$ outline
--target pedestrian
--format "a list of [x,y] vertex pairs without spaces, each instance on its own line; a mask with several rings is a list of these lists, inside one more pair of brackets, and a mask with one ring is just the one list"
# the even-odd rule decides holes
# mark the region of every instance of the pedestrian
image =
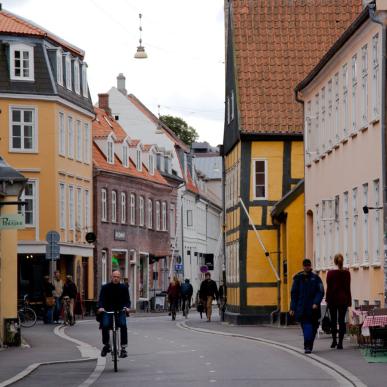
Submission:
[[[351,292],[351,279],[349,270],[343,268],[344,261],[343,256],[341,253],[335,255],[334,259],[334,263],[337,267],[337,269],[328,271],[327,278],[327,282],[326,301],[331,320],[331,326],[332,340],[331,348],[343,349],[343,339],[346,332],[346,327],[345,318],[348,307],[350,307],[352,303]],[[337,322],[339,326],[339,332],[338,343],[337,341]]]
[[188,303],[187,307],[187,311],[189,311],[191,307],[191,301],[193,293],[193,288],[188,278],[186,278],[184,282],[181,286],[182,307],[183,312],[183,316],[187,317],[186,312],[186,304]]
[[54,273],[54,277],[53,281],[54,289],[55,287],[54,294],[55,302],[53,314],[53,319],[55,323],[59,323],[59,319],[62,307],[61,296],[62,298],[63,288],[64,284],[61,278],[60,273],[57,269]]
[[295,317],[296,321],[300,322],[303,331],[304,341],[304,349],[306,354],[310,354],[313,349],[314,340],[316,335],[319,324],[319,319],[321,316],[321,310],[320,305],[324,295],[324,289],[323,284],[319,276],[312,271],[312,265],[310,259],[303,259],[303,270],[294,276],[291,292],[291,301],[289,314]]
[[178,307],[179,302],[181,295],[181,287],[180,282],[175,274],[174,276],[168,287],[167,291],[169,304],[170,306],[170,312],[172,317],[172,321],[176,319],[176,314]]
[[212,311],[212,303],[214,299],[219,300],[219,296],[218,289],[216,283],[216,282],[211,279],[211,275],[209,272],[205,273],[205,280],[201,282],[200,291],[200,297],[203,302],[204,307],[206,312],[207,319],[207,323],[211,321]]
[[101,324],[102,328],[102,336],[103,348],[101,352],[101,356],[104,357],[111,351],[109,331],[112,327],[113,321],[113,315],[103,312],[117,312],[118,316],[116,320],[117,325],[120,329],[121,343],[120,357],[123,358],[127,357],[127,353],[126,348],[128,340],[126,317],[129,312],[130,305],[128,289],[124,284],[120,283],[121,275],[119,271],[112,271],[111,282],[102,286],[100,292],[98,304],[98,313],[102,313],[102,320]]
[[64,285],[63,290],[62,297],[69,297],[70,309],[70,325],[74,325],[75,323],[74,309],[75,301],[77,294],[77,288],[75,284],[72,279],[72,275],[67,275],[66,277],[66,281]]
[[43,320],[45,324],[51,324],[53,321],[53,310],[55,303],[54,293],[55,289],[48,275],[46,275],[45,277],[44,275],[43,291],[43,295],[44,315]]
[[129,281],[127,277],[125,277],[124,280],[124,284],[127,290],[129,299],[129,308],[131,308],[131,304],[130,291],[130,285]]

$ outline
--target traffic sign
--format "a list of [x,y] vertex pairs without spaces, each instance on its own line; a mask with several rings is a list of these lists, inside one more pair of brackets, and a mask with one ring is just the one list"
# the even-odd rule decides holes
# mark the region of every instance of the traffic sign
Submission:
[[205,273],[208,272],[208,267],[205,265],[200,267],[200,271],[201,273]]
[[49,231],[46,236],[46,241],[49,243],[58,243],[60,240],[60,234],[58,232],[54,231]]
[[175,264],[175,269],[176,271],[180,271],[183,270],[183,264]]
[[85,240],[89,243],[94,243],[96,241],[96,237],[95,233],[91,232],[88,232],[85,237]]
[[60,246],[58,243],[60,240],[60,235],[58,232],[54,231],[49,231],[46,236],[46,240],[48,243],[46,246],[46,259],[49,260],[56,260],[60,259]]

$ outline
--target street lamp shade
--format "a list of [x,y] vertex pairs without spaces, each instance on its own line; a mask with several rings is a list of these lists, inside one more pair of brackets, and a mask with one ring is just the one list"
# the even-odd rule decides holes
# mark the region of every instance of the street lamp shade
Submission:
[[7,163],[1,156],[0,159],[0,195],[5,196],[19,196],[25,185],[28,179],[21,174],[9,165]]
[[137,50],[134,56],[134,58],[139,59],[144,59],[148,58],[146,51],[145,53],[145,48],[140,44],[137,48]]

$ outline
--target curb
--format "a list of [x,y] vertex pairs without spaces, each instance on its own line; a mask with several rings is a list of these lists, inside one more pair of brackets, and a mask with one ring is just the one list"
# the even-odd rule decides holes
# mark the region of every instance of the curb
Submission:
[[345,387],[351,386],[356,387],[367,387],[363,382],[350,372],[332,362],[314,354],[306,355],[299,348],[286,344],[262,338],[233,333],[232,333],[193,327],[186,324],[186,322],[180,322],[176,324],[179,328],[206,334],[213,334],[232,337],[254,341],[262,343],[284,351],[311,363],[318,366],[326,372],[333,376],[340,386]]

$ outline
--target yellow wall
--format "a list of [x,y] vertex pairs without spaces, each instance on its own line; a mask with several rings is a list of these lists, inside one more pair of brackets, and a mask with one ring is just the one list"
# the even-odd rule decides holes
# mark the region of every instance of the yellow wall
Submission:
[[300,179],[304,177],[304,157],[303,142],[301,141],[293,141],[292,143],[291,154],[291,174],[292,178],[296,178]]

